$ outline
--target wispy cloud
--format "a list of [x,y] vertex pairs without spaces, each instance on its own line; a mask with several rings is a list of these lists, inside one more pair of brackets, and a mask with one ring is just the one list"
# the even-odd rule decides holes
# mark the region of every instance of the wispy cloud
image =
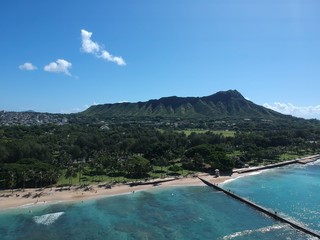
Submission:
[[116,63],[116,64],[121,66],[125,66],[126,64],[122,57],[120,57],[112,56],[108,51],[104,50],[103,50],[100,56],[98,56],[108,61],[110,61]]
[[25,62],[24,64],[20,65],[19,64],[19,69],[22,70],[29,71],[33,71],[37,69],[37,67],[33,65],[33,64],[29,62]]
[[98,105],[95,101],[94,103],[90,105],[88,104],[86,104],[82,107],[77,107],[67,110],[61,110],[60,113],[67,114],[72,113],[76,113],[84,111],[89,108],[89,107],[94,105]]
[[116,63],[117,65],[124,66],[127,64],[121,56],[114,56],[104,49],[104,47],[91,39],[93,33],[82,29],[81,31],[82,45],[81,50],[86,53],[94,54],[97,58],[101,58],[106,60],[112,62]]
[[266,103],[262,105],[265,107],[276,111],[281,113],[286,114],[292,115],[297,117],[301,117],[309,119],[314,118],[320,119],[320,105],[314,106],[296,106],[290,103],[282,103],[276,102],[272,104],[270,104]]
[[72,66],[73,65],[69,62],[63,59],[59,59],[55,62],[52,62],[47,65],[44,67],[44,71],[58,73],[64,73],[65,75],[72,76],[69,70]]

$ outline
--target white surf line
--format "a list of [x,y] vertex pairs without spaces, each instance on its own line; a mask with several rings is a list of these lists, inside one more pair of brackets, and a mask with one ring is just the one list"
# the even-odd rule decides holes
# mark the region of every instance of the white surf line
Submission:
[[34,222],[38,224],[47,225],[47,226],[50,225],[55,222],[58,218],[64,214],[64,212],[58,212],[54,213],[46,214],[39,216],[34,216],[33,218]]

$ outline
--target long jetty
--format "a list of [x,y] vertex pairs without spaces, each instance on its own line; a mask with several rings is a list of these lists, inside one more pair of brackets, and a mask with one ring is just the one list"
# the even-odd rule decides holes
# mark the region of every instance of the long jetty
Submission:
[[320,239],[320,234],[294,222],[290,220],[280,216],[275,212],[273,212],[265,208],[246,199],[237,195],[234,193],[230,191],[228,191],[214,184],[199,177],[200,180],[205,184],[219,191],[223,192],[229,196],[244,203],[249,206],[277,220],[288,224],[294,228],[307,234],[311,235]]
[[287,161],[267,165],[258,167],[247,168],[237,169],[233,171],[233,173],[237,173],[239,174],[251,172],[268,169],[284,166],[297,163],[301,164],[305,164],[313,162],[319,159],[320,159],[320,155],[318,154],[316,155],[310,156]]

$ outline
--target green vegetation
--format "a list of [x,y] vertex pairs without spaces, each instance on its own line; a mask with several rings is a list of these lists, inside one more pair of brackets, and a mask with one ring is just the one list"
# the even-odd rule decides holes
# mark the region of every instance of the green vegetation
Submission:
[[195,134],[204,134],[208,132],[213,134],[222,135],[225,137],[234,137],[236,132],[235,131],[223,130],[216,130],[198,129],[188,129],[184,130],[177,130],[177,132],[182,133],[183,133],[187,136],[191,135],[192,133]]
[[187,119],[223,119],[227,118],[240,119],[245,119],[256,118],[272,120],[278,119],[292,120],[293,118],[255,104],[253,102],[246,100],[237,90],[230,90],[228,91],[222,91],[206,97],[178,97],[174,96],[161,98],[157,100],[150,100],[146,102],[108,104],[92,106],[80,114],[83,116],[94,117],[103,120],[113,118],[129,117],[132,118],[144,118],[149,117],[156,118]]
[[55,184],[57,186],[69,186],[71,181],[73,185],[86,185],[104,183],[110,184],[115,183],[126,183],[131,182],[138,181],[142,179],[152,179],[163,178],[173,176],[186,176],[194,173],[193,172],[182,168],[182,164],[178,163],[163,167],[157,166],[153,166],[144,178],[127,177],[118,175],[119,176],[109,176],[104,174],[100,175],[93,175],[88,171],[81,174],[77,173],[71,180],[69,177],[66,177],[66,171],[62,170],[60,175]]
[[284,161],[289,160],[296,159],[300,157],[302,157],[298,155],[293,153],[284,153],[279,156],[279,160]]
[[267,121],[258,118],[238,120],[232,119],[219,120],[205,119],[180,119],[148,118],[144,119],[126,118],[117,118],[102,122],[94,118],[82,118],[74,115],[73,122],[63,125],[50,124],[37,126],[0,126],[0,189],[27,188],[35,188],[49,186],[79,185],[97,183],[131,182],[140,179],[150,179],[168,176],[185,175],[199,171],[211,173],[217,168],[227,173],[234,167],[242,167],[246,164],[253,165],[267,164],[317,153],[320,146],[320,126],[319,121],[298,119],[293,120]]
[[[247,164],[252,165],[267,164],[317,153],[320,146],[320,122],[316,120],[306,120],[284,115],[257,105],[245,99],[239,92],[230,90],[205,97],[189,97],[185,98],[171,97],[146,102],[110,104],[94,106],[82,113],[66,115],[1,113],[0,124],[8,125],[20,122],[34,126],[0,126],[0,189],[7,189],[33,187],[33,188],[56,185],[61,186],[79,184],[125,182],[169,176],[186,175],[196,171],[213,172],[216,168],[229,173],[233,167],[242,167]],[[52,124],[37,125],[40,119],[44,119]]]

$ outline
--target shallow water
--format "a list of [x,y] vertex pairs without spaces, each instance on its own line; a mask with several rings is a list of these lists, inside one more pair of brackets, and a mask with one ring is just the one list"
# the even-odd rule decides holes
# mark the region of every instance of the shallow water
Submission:
[[[21,208],[0,213],[0,239],[6,240],[17,239],[45,239],[49,240],[58,239],[149,239],[308,239],[312,238],[291,228],[287,225],[276,221],[229,197],[208,187],[179,187],[137,192],[132,194],[110,197],[82,202],[47,205],[29,208]],[[284,213],[288,216],[303,222],[313,229],[319,229],[319,183],[319,165],[315,164],[308,166],[292,166],[264,172],[258,175],[242,178],[224,185],[225,188],[229,188],[241,195],[246,196],[260,204]],[[291,185],[294,178],[294,186]]]
[[292,165],[261,172],[259,175],[243,177],[238,180],[227,183],[223,185],[224,188],[229,189],[237,194],[253,201],[265,207],[273,210],[286,217],[303,224],[309,228],[314,230],[320,232],[320,161],[319,161],[306,165]]

